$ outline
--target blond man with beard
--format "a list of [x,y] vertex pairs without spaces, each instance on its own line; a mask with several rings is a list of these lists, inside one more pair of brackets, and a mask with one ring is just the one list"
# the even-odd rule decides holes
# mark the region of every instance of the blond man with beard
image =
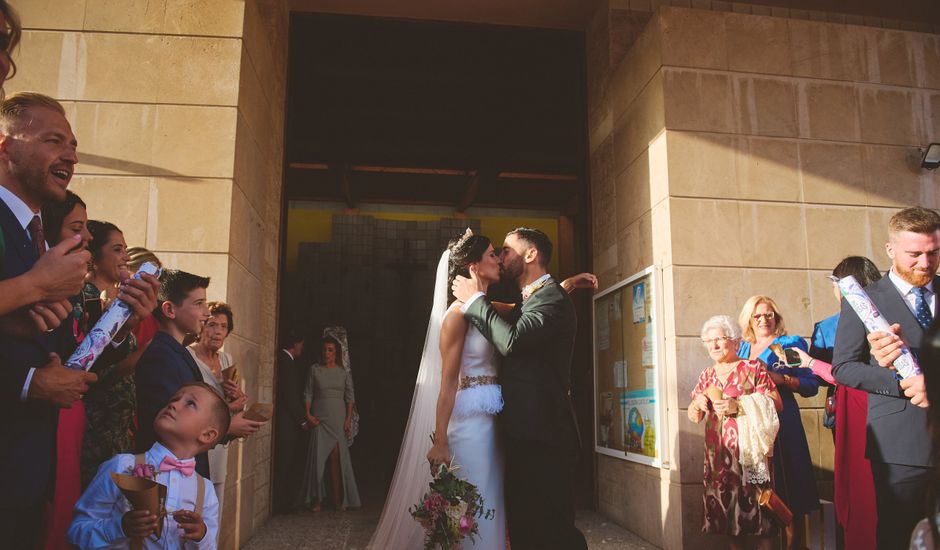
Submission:
[[[891,326],[891,332],[877,332],[867,335],[864,326],[848,302],[844,301],[837,331],[832,372],[838,383],[868,392],[868,435],[865,454],[872,464],[878,513],[877,546],[880,550],[907,549],[914,525],[927,515],[925,493],[931,474],[931,440],[928,434],[926,409],[928,405],[922,375],[899,381],[890,367],[900,354],[899,347],[902,340],[918,355],[923,335],[937,313],[937,293],[940,287],[936,274],[940,260],[940,214],[924,208],[914,207],[897,212],[889,221],[889,240],[885,247],[893,266],[886,276],[865,289]],[[920,365],[926,370],[934,365]]]

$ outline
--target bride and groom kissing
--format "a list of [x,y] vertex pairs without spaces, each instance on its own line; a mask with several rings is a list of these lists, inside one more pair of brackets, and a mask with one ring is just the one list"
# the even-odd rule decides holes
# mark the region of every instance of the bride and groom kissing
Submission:
[[[432,474],[442,462],[458,466],[457,475],[475,485],[484,499],[484,508],[496,511],[493,516],[479,519],[476,540],[464,540],[462,548],[505,550],[510,537],[513,550],[546,549],[586,550],[585,538],[575,526],[573,481],[580,439],[570,399],[570,371],[577,324],[575,309],[565,290],[596,287],[596,277],[584,273],[558,284],[547,272],[553,244],[541,230],[520,227],[510,232],[498,251],[486,237],[468,232],[452,240],[438,264],[432,310],[409,418],[394,475],[382,515],[369,547],[374,549],[407,550],[423,547],[424,531],[407,510],[426,490]],[[513,283],[523,292],[521,304],[493,303],[486,295],[489,286],[501,279]],[[434,444],[428,449],[428,433],[435,433]]]

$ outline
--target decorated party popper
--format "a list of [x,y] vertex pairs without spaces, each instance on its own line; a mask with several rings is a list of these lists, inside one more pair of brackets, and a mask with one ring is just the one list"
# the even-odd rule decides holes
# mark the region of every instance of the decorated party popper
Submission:
[[[128,304],[118,298],[103,314],[65,363],[66,367],[78,370],[89,370],[126,322],[133,312]],[[158,278],[162,270],[150,261],[141,266],[133,278],[138,280],[142,274],[148,274]]]
[[[842,295],[859,317],[868,332],[885,332],[890,333],[890,325],[855,278],[851,275],[842,278],[830,277],[838,286]],[[902,340],[900,349],[901,354],[893,363],[899,378],[907,378],[922,374],[918,363],[908,347]]]

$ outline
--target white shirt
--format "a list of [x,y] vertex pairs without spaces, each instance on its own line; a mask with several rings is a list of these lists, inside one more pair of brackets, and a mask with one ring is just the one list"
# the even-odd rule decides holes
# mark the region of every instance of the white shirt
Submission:
[[[31,235],[27,228],[33,217],[39,215],[41,221],[41,212],[34,212],[22,199],[6,188],[0,185],[0,199],[4,202],[14,215],[27,237],[31,241]],[[26,401],[31,380],[35,372],[35,367],[29,370],[23,385],[20,396],[21,401]],[[47,249],[49,244],[45,243]]]
[[[219,512],[218,501],[211,482],[195,473],[188,477],[176,470],[157,473],[156,481],[167,488],[165,507],[167,514],[163,521],[162,534],[158,541],[154,535],[143,540],[143,549],[215,549],[217,545]],[[111,477],[111,473],[129,474],[135,466],[135,455],[120,453],[102,464],[93,480],[74,507],[73,520],[67,532],[68,541],[82,549],[95,548],[126,549],[130,547],[130,539],[124,535],[121,524],[123,515],[132,508]],[[194,511],[197,497],[197,482],[205,484],[202,516],[208,530],[201,541],[197,542],[181,539],[182,532],[171,513],[182,509]],[[145,455],[145,463],[153,465],[157,469],[165,456],[176,457],[160,443],[155,443]],[[192,458],[181,462],[196,460]]]
[[[904,301],[912,313],[916,316],[916,296],[912,291],[914,286],[897,275],[893,267],[889,272],[888,277],[900,293]],[[924,287],[926,291],[924,294],[924,298],[927,303],[932,315],[936,317],[936,294],[933,290],[933,279]]]

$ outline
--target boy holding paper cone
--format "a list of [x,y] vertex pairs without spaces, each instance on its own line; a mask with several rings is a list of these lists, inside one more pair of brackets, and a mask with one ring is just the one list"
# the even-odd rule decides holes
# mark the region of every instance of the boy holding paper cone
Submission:
[[[159,413],[152,424],[159,440],[143,455],[120,454],[105,462],[75,507],[74,518],[68,532],[68,541],[80,548],[174,548],[193,547],[215,549],[217,540],[219,507],[211,482],[195,473],[195,456],[216,445],[226,435],[230,420],[227,402],[214,389],[203,382],[191,382],[183,385]],[[165,487],[164,510],[149,509],[158,499],[161,486]]]

